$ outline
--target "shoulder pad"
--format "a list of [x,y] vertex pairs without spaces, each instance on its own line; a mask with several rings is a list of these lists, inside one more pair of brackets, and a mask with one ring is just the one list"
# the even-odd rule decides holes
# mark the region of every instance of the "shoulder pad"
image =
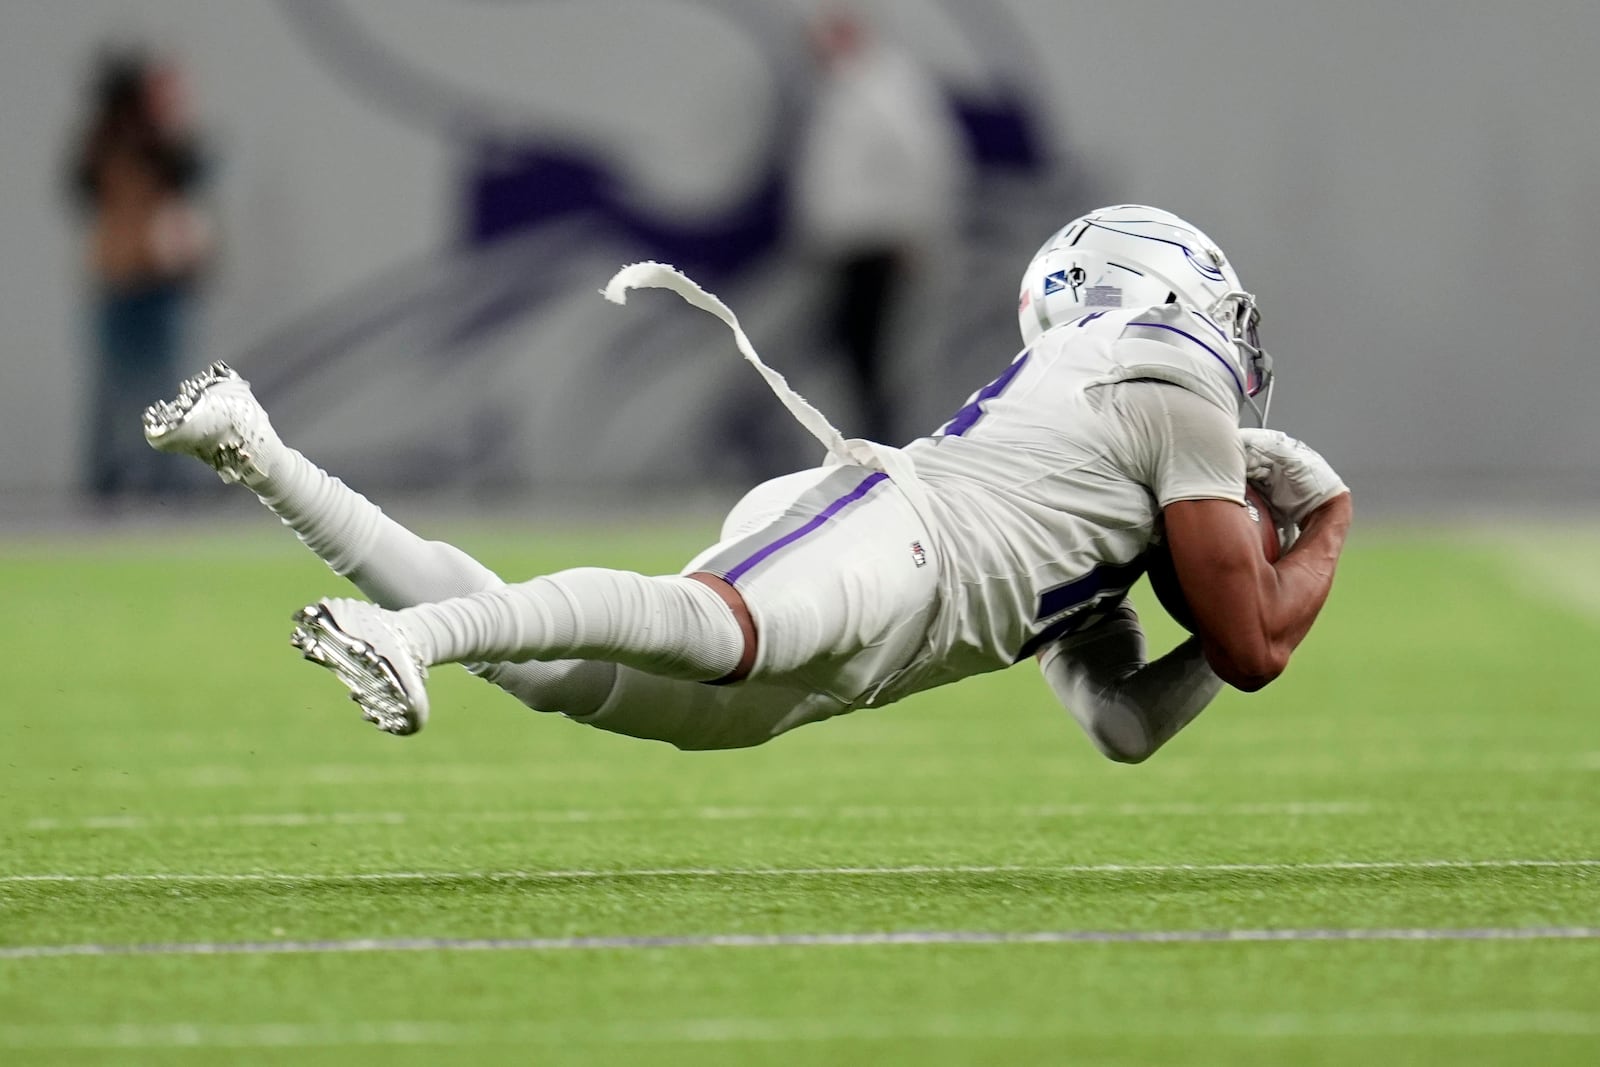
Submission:
[[1244,384],[1237,351],[1222,329],[1202,313],[1178,302],[1150,307],[1134,315],[1123,329],[1118,339],[1135,339],[1157,342],[1175,349],[1204,363],[1215,363],[1226,369],[1242,393]]

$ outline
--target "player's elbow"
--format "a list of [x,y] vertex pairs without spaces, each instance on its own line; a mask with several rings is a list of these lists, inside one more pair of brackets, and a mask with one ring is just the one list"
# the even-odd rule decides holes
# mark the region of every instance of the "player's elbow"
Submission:
[[1123,764],[1139,764],[1149,758],[1159,746],[1153,743],[1144,723],[1137,716],[1123,712],[1102,711],[1085,724],[1088,736],[1099,752],[1108,759]]
[[1229,648],[1220,646],[1208,650],[1208,660],[1214,672],[1228,685],[1245,692],[1256,692],[1277,679],[1288,666],[1289,650],[1271,642],[1261,641]]
[[1111,761],[1126,765],[1135,765],[1145,762],[1156,751],[1155,746],[1149,745],[1126,746],[1105,744],[1096,739],[1097,746],[1102,755]]
[[1222,679],[1232,687],[1246,693],[1254,693],[1264,688],[1278,677],[1281,671],[1270,673],[1246,673]]

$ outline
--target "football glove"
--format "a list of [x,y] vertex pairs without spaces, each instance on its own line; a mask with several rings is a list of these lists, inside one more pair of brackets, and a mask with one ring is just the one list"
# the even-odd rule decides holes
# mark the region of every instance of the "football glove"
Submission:
[[1240,431],[1246,454],[1246,477],[1264,492],[1275,511],[1297,527],[1303,524],[1307,516],[1332,499],[1348,491],[1347,486],[1323,457],[1303,442],[1275,430],[1244,428]]

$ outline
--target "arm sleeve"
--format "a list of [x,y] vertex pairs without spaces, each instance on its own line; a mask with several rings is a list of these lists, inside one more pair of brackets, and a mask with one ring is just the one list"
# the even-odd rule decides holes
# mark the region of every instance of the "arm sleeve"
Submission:
[[1121,383],[1115,402],[1127,432],[1129,474],[1152,490],[1162,508],[1178,500],[1223,499],[1243,503],[1245,484],[1245,453],[1235,419],[1201,396],[1176,385],[1149,379]]
[[1145,760],[1203,711],[1224,686],[1206,662],[1199,639],[1191,637],[1153,662],[1145,662],[1145,638],[1132,605],[1125,600],[1109,617],[1078,635],[1069,636],[1047,646],[1039,656],[1041,670],[1053,693],[1104,755],[1119,762],[1136,763]]

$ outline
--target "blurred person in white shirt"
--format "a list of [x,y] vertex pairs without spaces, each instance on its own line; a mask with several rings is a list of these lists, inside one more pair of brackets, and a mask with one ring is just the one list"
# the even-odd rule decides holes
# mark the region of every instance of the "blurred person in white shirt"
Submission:
[[813,42],[823,73],[809,119],[800,137],[793,187],[792,222],[796,237],[828,278],[830,341],[845,361],[858,402],[861,435],[879,441],[899,441],[903,429],[893,425],[887,378],[896,352],[896,322],[908,293],[926,276],[939,250],[955,237],[971,164],[957,118],[936,80],[911,54],[880,37],[857,12],[836,6],[823,13],[814,29]]

